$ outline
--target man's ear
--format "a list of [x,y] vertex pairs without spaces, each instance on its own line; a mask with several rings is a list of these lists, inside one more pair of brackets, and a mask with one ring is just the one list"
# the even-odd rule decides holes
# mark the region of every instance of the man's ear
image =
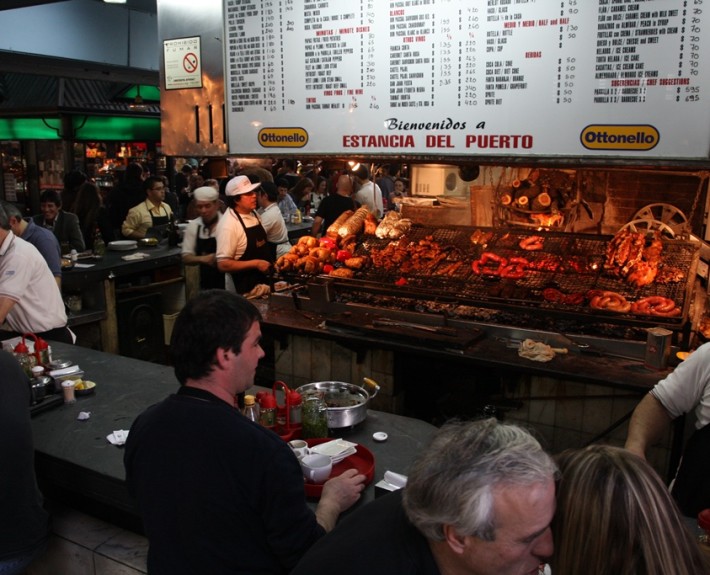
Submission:
[[232,351],[224,348],[217,348],[215,355],[215,362],[218,369],[225,369],[229,361]]
[[454,526],[446,524],[443,527],[444,536],[446,542],[453,552],[459,555],[463,553],[466,547],[466,536],[459,534]]

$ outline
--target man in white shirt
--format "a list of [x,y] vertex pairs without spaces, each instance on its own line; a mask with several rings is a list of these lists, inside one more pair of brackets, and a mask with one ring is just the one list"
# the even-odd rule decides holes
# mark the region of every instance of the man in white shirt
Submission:
[[688,516],[695,517],[700,510],[710,507],[710,343],[706,343],[696,350],[672,372],[658,383],[641,401],[634,411],[629,426],[625,448],[644,458],[648,448],[659,441],[668,429],[672,421],[683,414],[694,412],[696,419],[695,426],[696,430],[685,445],[683,456],[672,487],[672,492],[682,512]]
[[286,224],[278,206],[278,193],[276,185],[271,182],[266,181],[261,183],[261,187],[258,191],[258,203],[260,207],[258,211],[262,225],[267,233],[267,239],[272,249],[275,259],[289,252],[291,245],[289,241]]
[[353,173],[359,185],[357,192],[353,195],[353,199],[362,206],[367,206],[370,212],[379,220],[384,214],[382,193],[378,185],[369,179],[369,171],[367,167],[361,164]]
[[[0,324],[6,323],[14,333],[6,334],[10,337],[19,334],[31,332],[45,339],[51,339],[73,344],[74,338],[67,326],[67,318],[61,293],[47,264],[35,247],[12,233],[6,211],[0,205]],[[6,339],[0,335],[0,339]]]
[[182,243],[182,260],[185,265],[200,265],[200,289],[223,289],[225,285],[225,274],[218,269],[216,257],[217,245],[217,226],[222,215],[219,209],[219,192],[211,186],[203,186],[195,189],[193,193],[193,205],[199,216],[188,223]]

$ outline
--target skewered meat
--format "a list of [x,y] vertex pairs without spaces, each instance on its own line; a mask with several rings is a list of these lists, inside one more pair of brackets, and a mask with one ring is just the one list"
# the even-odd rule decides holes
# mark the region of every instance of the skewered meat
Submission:
[[326,235],[330,237],[337,238],[339,234],[339,230],[342,225],[353,215],[354,211],[352,210],[346,210],[330,225],[328,227],[326,231]]
[[353,234],[359,234],[363,229],[366,217],[370,214],[369,209],[365,206],[361,206],[342,224],[338,230],[338,234],[343,237]]

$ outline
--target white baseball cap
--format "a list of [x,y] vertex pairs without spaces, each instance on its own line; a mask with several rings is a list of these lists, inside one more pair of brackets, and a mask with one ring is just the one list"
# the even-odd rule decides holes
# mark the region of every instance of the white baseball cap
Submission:
[[240,175],[235,177],[228,181],[225,190],[226,196],[235,196],[247,193],[253,191],[261,185],[260,182],[252,183],[247,176]]
[[193,196],[196,201],[215,201],[219,199],[219,194],[217,190],[210,186],[203,186],[195,189],[193,193]]

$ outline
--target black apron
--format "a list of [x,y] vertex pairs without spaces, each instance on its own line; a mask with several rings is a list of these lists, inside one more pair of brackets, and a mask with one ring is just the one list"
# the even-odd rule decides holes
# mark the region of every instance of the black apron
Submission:
[[151,210],[149,210],[152,222],[151,228],[146,233],[146,237],[154,237],[158,239],[161,239],[167,236],[168,228],[170,222],[170,218],[167,214],[167,210],[163,207],[166,214],[165,216],[154,216]]
[[[259,259],[268,261],[273,263],[266,232],[261,223],[248,229],[237,211],[232,210],[238,219],[244,229],[247,241],[247,246],[245,251],[238,261],[247,261]],[[237,293],[242,294],[249,293],[257,284],[268,284],[268,276],[256,269],[249,269],[238,272],[232,272],[231,276]]]
[[699,512],[710,507],[710,423],[692,434],[686,445],[683,454],[672,488],[672,494],[683,514],[689,517],[697,517]]
[[[225,279],[224,272],[220,272],[215,266],[205,265],[200,265],[200,285],[201,289],[224,289],[225,285]],[[217,244],[216,237],[201,237],[203,228],[209,235],[209,227],[199,224],[198,228],[194,254],[199,255],[216,254]]]

